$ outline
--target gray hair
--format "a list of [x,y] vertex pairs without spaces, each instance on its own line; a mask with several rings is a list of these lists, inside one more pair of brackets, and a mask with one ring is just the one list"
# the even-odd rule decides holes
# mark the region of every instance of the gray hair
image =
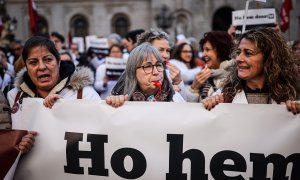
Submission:
[[[130,53],[127,63],[125,71],[126,75],[125,81],[124,94],[128,94],[129,95],[129,99],[131,99],[132,95],[138,88],[138,82],[136,76],[136,69],[137,67],[142,65],[142,63],[146,61],[152,57],[153,55],[157,60],[157,61],[162,63],[164,62],[159,51],[149,43],[145,42],[133,49]],[[164,82],[165,80],[169,81],[168,80],[165,70],[164,73]]]
[[113,34],[109,34],[107,38],[107,40],[113,44],[116,44],[121,45],[121,43],[122,39],[120,35],[116,33],[111,33]]
[[151,29],[147,31],[146,31],[143,33],[139,35],[138,34],[137,41],[137,46],[145,42],[147,42],[151,43],[156,39],[167,39],[165,40],[169,41],[169,37],[168,34],[162,31]]

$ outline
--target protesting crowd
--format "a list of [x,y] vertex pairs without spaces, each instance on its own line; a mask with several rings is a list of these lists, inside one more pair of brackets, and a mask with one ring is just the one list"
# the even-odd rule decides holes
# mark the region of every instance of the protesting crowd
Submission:
[[[41,36],[33,36],[24,42],[17,40],[12,41],[9,45],[0,47],[0,76],[1,100],[0,129],[19,129],[21,121],[20,109],[24,98],[43,98],[45,107],[52,108],[58,99],[74,99],[105,100],[108,105],[115,107],[126,106],[125,101],[173,102],[180,103],[200,103],[199,108],[203,107],[210,110],[220,103],[261,104],[285,104],[288,110],[295,114],[300,113],[300,41],[296,39],[290,47],[280,33],[271,28],[257,28],[250,30],[243,34],[233,36],[227,32],[219,31],[206,32],[196,45],[187,37],[176,42],[171,42],[168,34],[162,31],[153,29],[147,30],[140,29],[131,31],[122,39],[118,34],[112,34],[107,37],[109,47],[105,49],[90,48],[85,52],[79,52],[79,45],[75,43],[65,44],[65,37],[57,32],[50,33],[49,37]],[[22,139],[18,146],[19,150],[25,153],[31,149],[36,135],[43,132],[30,131]],[[110,65],[120,61],[120,69],[115,69]]]

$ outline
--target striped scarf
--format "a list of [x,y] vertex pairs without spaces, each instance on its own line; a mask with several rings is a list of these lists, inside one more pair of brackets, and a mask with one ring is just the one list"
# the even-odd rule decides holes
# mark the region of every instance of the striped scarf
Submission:
[[208,97],[208,93],[211,87],[212,89],[213,87],[213,91],[216,91],[217,89],[217,88],[213,81],[213,78],[209,78],[199,90],[199,92],[201,99],[206,99],[204,98]]

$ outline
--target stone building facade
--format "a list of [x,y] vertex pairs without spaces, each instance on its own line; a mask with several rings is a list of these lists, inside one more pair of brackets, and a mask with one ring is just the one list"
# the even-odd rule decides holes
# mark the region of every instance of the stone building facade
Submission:
[[[189,37],[190,36],[200,39],[204,32],[218,29],[225,30],[231,22],[231,11],[245,8],[245,0],[34,0],[40,17],[39,26],[39,32],[48,33],[54,31],[58,31],[67,37],[69,33],[73,36],[83,36],[90,35],[105,36],[111,33],[116,32],[123,35],[130,30],[141,28],[145,29],[162,27],[169,33],[172,39],[178,34],[182,33]],[[15,32],[17,38],[25,40],[30,36],[28,8],[27,0],[6,0],[7,11],[10,16],[15,17],[18,21],[18,26]],[[290,30],[284,34],[288,40],[300,39],[300,11],[300,0],[292,0],[294,9],[291,12],[291,19]],[[275,8],[277,15],[277,21],[280,22],[279,14],[281,6],[282,0],[267,0],[267,3],[250,2],[250,9],[259,8]]]

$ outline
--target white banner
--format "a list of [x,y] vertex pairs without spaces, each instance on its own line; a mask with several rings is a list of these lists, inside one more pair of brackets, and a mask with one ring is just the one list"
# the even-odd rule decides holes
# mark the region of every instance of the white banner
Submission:
[[[274,8],[271,8],[267,9],[249,9],[248,12],[247,18],[246,25],[252,25],[269,24],[275,24],[276,22],[276,15],[275,10]],[[232,14],[232,24],[235,26],[242,26],[245,12],[244,10],[240,10],[236,11],[233,11]]]
[[133,179],[146,180],[182,180],[189,179],[194,180],[231,179],[263,179],[275,177],[282,180],[286,176],[293,180],[300,179],[300,115],[294,115],[286,110],[285,105],[256,105],[234,104],[221,104],[210,111],[205,110],[200,103],[175,103],[127,102],[121,108],[112,108],[103,101],[91,101],[79,100],[73,101],[59,100],[51,110],[43,107],[41,99],[23,99],[22,114],[24,127],[38,131],[34,148],[23,159],[16,174],[15,179],[45,180],[61,179],[80,180],[85,179],[94,180],[98,179],[109,180]]

